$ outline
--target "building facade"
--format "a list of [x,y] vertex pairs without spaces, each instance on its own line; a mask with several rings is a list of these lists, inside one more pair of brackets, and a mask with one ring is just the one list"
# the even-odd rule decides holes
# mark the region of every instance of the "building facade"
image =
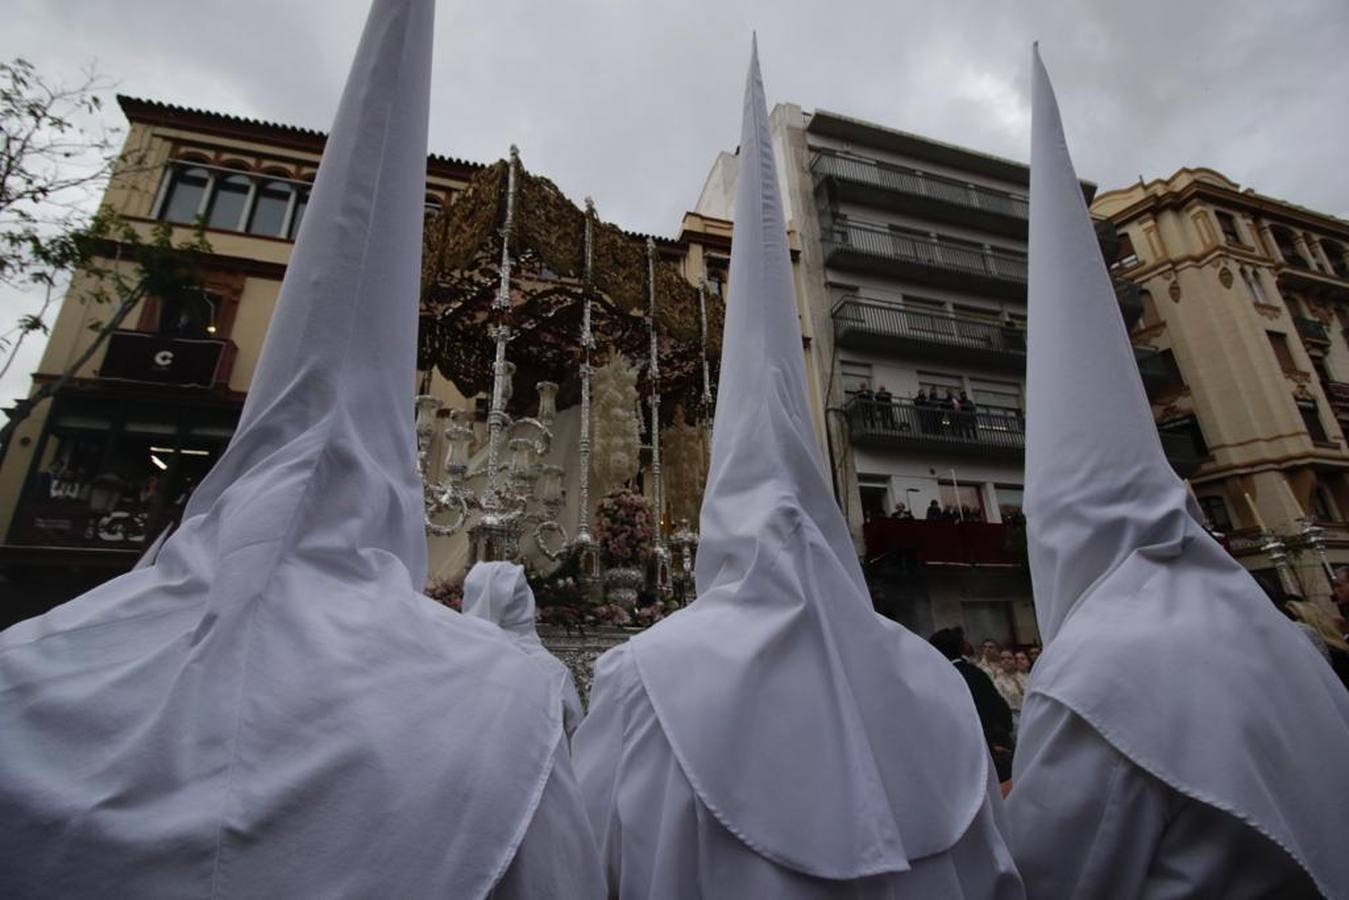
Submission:
[[1326,598],[1330,589],[1326,564],[1349,563],[1349,452],[1344,439],[1349,413],[1349,222],[1244,189],[1214,170],[1188,167],[1167,178],[1103,193],[1092,203],[1093,214],[1110,219],[1120,233],[1120,250],[1112,269],[1140,288],[1144,311],[1131,333],[1137,351],[1146,354],[1145,378],[1162,434],[1188,434],[1201,450],[1190,481],[1212,528],[1226,534],[1231,550],[1270,591]]
[[[205,295],[184,302],[147,296],[81,367],[15,430],[0,464],[0,627],[46,609],[130,568],[151,540],[179,517],[190,493],[225,448],[237,423],[325,142],[321,132],[125,97],[117,98],[130,126],[118,169],[102,201],[146,239],[158,224],[169,224],[176,244],[192,238],[198,219],[212,248],[200,270]],[[34,390],[57,379],[88,350],[109,309],[79,299],[87,293],[83,275],[76,276],[61,307],[34,379]],[[722,290],[730,244],[730,223],[689,213],[677,238],[656,239],[660,257],[677,264],[693,282],[707,275],[712,290]],[[433,154],[427,164],[427,213],[452,205],[482,165]],[[441,375],[422,372],[420,389],[448,406],[481,412],[480,398],[465,398]],[[101,264],[115,267],[124,247],[110,242]]]

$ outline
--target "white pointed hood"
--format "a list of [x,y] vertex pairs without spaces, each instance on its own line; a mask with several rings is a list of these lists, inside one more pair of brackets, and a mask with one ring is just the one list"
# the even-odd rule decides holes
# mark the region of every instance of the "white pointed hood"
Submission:
[[464,580],[462,613],[492,622],[508,634],[520,648],[538,662],[555,678],[559,679],[564,725],[569,736],[581,722],[584,712],[571,670],[544,646],[537,632],[535,598],[522,566],[508,562],[479,562],[472,567]]
[[127,896],[484,896],[509,865],[541,795],[562,732],[555,685],[496,630],[422,598],[425,548],[412,416],[434,0],[374,0],[343,94],[237,433],[153,562],[0,636],[0,816],[9,826],[0,860],[0,881],[11,894],[91,895],[113,884]]
[[[1028,690],[1050,697],[1077,713],[1134,763],[1182,793],[1247,822],[1288,851],[1329,896],[1349,896],[1349,857],[1340,845],[1349,810],[1349,771],[1343,766],[1318,767],[1314,778],[1293,761],[1349,758],[1349,695],[1247,574],[1200,526],[1186,489],[1166,461],[1068,152],[1056,102],[1037,50],[1033,54],[1033,124],[1031,182],[1026,513],[1036,608],[1046,645]],[[1022,746],[1018,762],[1035,754]]]
[[758,854],[791,869],[832,880],[908,870],[911,861],[947,850],[963,835],[986,796],[987,755],[973,702],[957,671],[925,642],[875,614],[845,523],[833,498],[812,429],[792,274],[756,49],[746,83],[729,290],[711,462],[701,513],[696,602],[630,641],[639,674],[677,759],[701,801],[724,826]]
[[472,567],[464,580],[462,612],[492,622],[518,639],[534,644],[541,644],[536,629],[536,608],[535,599],[522,566],[508,562],[479,562]]

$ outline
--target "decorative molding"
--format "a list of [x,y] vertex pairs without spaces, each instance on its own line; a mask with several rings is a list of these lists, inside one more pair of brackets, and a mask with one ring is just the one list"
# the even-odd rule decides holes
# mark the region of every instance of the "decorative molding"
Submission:
[[1221,283],[1225,289],[1231,289],[1234,281],[1234,278],[1230,270],[1227,266],[1223,265],[1219,270],[1218,276]]
[[1275,320],[1279,319],[1283,315],[1283,311],[1281,307],[1263,303],[1257,301],[1253,305],[1258,313],[1268,319]]
[[1174,302],[1179,303],[1181,299],[1182,293],[1178,280],[1172,280],[1168,289],[1168,293],[1170,297]]

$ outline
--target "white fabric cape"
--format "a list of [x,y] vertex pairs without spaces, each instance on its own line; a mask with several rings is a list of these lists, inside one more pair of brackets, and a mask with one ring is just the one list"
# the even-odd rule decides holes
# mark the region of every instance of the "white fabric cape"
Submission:
[[[1341,840],[1349,817],[1349,767],[1311,762],[1349,759],[1349,698],[1330,668],[1305,648],[1305,641],[1275,609],[1250,575],[1203,530],[1185,488],[1164,457],[1126,333],[1070,159],[1053,91],[1036,50],[1033,59],[1033,135],[1031,172],[1028,396],[1026,505],[1030,558],[1038,620],[1046,646],[1032,674],[1028,692],[1053,699],[1081,717],[1131,761],[1177,791],[1246,822],[1288,852],[1329,896],[1349,897],[1349,858]],[[1018,769],[1036,753],[1024,744],[1018,747]]]
[[756,49],[747,76],[728,303],[710,470],[701,513],[695,602],[630,641],[632,658],[670,745],[699,799],[726,829],[764,858],[806,874],[839,880],[910,869],[910,861],[950,849],[965,832],[985,801],[988,762],[974,704],[959,674],[926,642],[875,614],[845,522],[833,498],[812,428],[792,274]]
[[537,661],[547,672],[561,681],[561,696],[564,725],[569,735],[579,723],[584,713],[571,671],[542,644],[536,629],[536,602],[522,566],[508,562],[482,562],[474,565],[466,577],[463,586],[463,614],[491,621],[508,634],[521,650]]
[[484,896],[507,870],[552,772],[562,728],[555,686],[497,630],[423,598],[425,543],[412,421],[434,0],[375,0],[346,84],[237,433],[153,562],[0,635],[0,883],[8,896]]

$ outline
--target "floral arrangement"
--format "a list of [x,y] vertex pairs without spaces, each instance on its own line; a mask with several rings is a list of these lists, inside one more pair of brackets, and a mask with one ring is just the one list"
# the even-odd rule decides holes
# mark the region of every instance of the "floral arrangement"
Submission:
[[654,539],[654,525],[652,515],[645,498],[630,489],[620,488],[605,495],[598,504],[596,518],[596,538],[602,549],[606,560],[611,566],[624,567],[640,566],[651,551]]
[[424,593],[431,599],[453,610],[462,611],[463,593],[463,580],[446,578],[430,582],[426,587]]

